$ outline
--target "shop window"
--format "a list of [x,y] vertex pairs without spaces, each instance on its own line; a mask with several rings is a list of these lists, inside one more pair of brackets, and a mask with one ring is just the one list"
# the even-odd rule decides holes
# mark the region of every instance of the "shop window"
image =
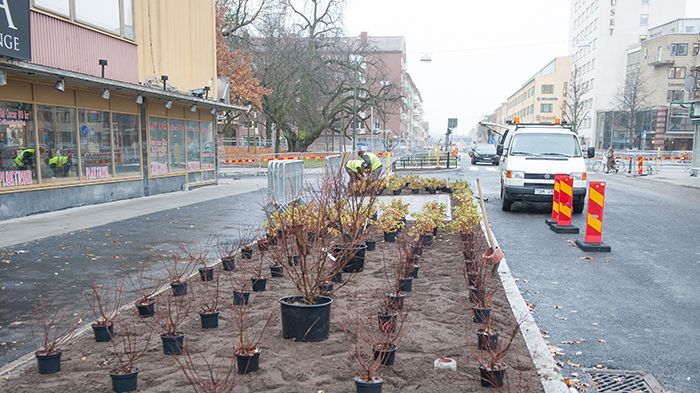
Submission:
[[195,121],[187,121],[186,127],[187,127],[186,137],[187,143],[187,171],[196,171],[201,169],[201,150],[200,137],[199,122]]
[[0,102],[0,188],[30,185],[37,181],[37,173],[36,166],[37,154],[34,134],[33,109],[31,104]]
[[34,0],[34,5],[40,8],[68,17],[70,16],[70,0]]
[[120,17],[119,0],[103,0],[99,1],[91,0],[74,0],[75,4],[75,18],[79,21],[89,24],[117,35],[120,35]]
[[185,121],[176,119],[169,119],[168,123],[170,135],[170,145],[169,149],[170,153],[170,167],[172,171],[184,171],[186,167],[187,162],[185,150],[186,150],[185,139]]
[[115,171],[117,175],[133,175],[141,173],[141,156],[140,152],[141,148],[140,143],[138,123],[138,118],[136,115],[113,113],[112,118],[112,126],[114,133],[114,143]]
[[135,36],[134,35],[133,7],[133,0],[123,0],[123,10],[124,18],[123,16],[124,21],[123,32],[124,37],[133,40]]
[[215,169],[215,154],[216,150],[213,127],[211,122],[201,122],[200,127],[202,138],[202,169]]
[[87,180],[97,180],[112,177],[112,149],[109,112],[81,109],[78,112],[78,128],[80,135],[80,146],[83,176]]
[[152,175],[159,175],[168,173],[169,169],[168,164],[168,140],[167,119],[155,117],[149,117],[149,173]]
[[41,156],[41,164],[42,182],[56,182],[64,180],[74,180],[78,178],[77,135],[75,112],[72,108],[45,106],[37,106],[37,122],[39,134],[39,145],[46,151]]

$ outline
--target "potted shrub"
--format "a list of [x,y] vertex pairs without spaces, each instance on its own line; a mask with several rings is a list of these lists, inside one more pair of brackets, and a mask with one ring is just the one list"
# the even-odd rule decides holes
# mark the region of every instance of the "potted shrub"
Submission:
[[393,195],[400,195],[401,191],[405,184],[405,181],[399,177],[395,176],[392,176],[387,179],[386,184],[386,188],[391,191]]
[[506,371],[508,367],[504,359],[513,341],[519,330],[519,323],[510,333],[507,342],[501,343],[494,348],[488,348],[484,351],[480,352],[479,368],[481,385],[482,387],[499,388],[504,385]]
[[424,187],[423,182],[423,180],[418,176],[412,176],[408,178],[408,187],[411,191],[412,194],[419,194],[421,189]]
[[62,352],[61,347],[68,341],[74,337],[79,326],[79,321],[74,322],[69,322],[67,318],[68,313],[60,309],[52,314],[48,313],[43,299],[39,297],[35,310],[35,314],[38,318],[38,324],[40,324],[42,341],[39,348],[34,353],[37,363],[39,374],[51,374],[59,372],[61,367],[61,358]]
[[427,191],[431,194],[436,194],[439,184],[438,179],[434,178],[425,178],[423,181],[424,186],[426,190]]
[[181,262],[179,258],[175,255],[160,255],[161,263],[168,275],[173,296],[185,296],[187,293],[187,279],[192,272],[193,266],[191,262]]
[[259,263],[254,263],[256,264],[251,265],[251,269],[252,275],[250,279],[253,292],[262,292],[266,290],[266,286],[267,280],[263,273],[263,253],[261,253],[261,257]]
[[248,306],[244,305],[234,307],[234,316],[237,329],[237,342],[235,346],[234,353],[236,360],[238,374],[244,374],[257,371],[259,368],[259,360],[261,352],[259,344],[265,331],[273,320],[274,312],[271,312],[266,320],[261,323],[256,323],[252,320]]
[[492,327],[492,318],[488,318],[477,330],[478,348],[480,350],[488,350],[498,348],[498,343],[500,332],[499,330]]
[[191,386],[195,393],[227,393],[235,391],[236,381],[236,373],[235,356],[227,356],[217,362],[215,359],[208,359],[203,355],[200,354],[201,361],[195,363],[187,347],[185,347],[183,356],[176,357],[175,361],[185,376],[187,383]]
[[159,290],[160,286],[160,280],[150,278],[146,278],[144,269],[141,269],[138,275],[134,276],[127,276],[131,289],[138,294],[138,298],[135,303],[135,306],[139,317],[144,318],[151,317],[155,314],[156,294]]
[[83,296],[88,304],[93,316],[93,321],[91,325],[96,342],[107,342],[111,340],[114,335],[114,321],[118,313],[122,303],[122,297],[124,280],[115,280],[113,291],[114,293],[105,297],[105,288],[102,284],[91,283],[90,290],[83,292]]
[[151,324],[151,328],[159,330],[164,355],[180,355],[183,349],[185,340],[185,334],[178,329],[188,317],[190,303],[181,297],[177,297],[171,294],[164,295],[165,301],[159,308],[159,312],[154,316],[155,324]]
[[186,256],[192,265],[201,265],[198,269],[201,281],[214,281],[214,268],[209,263],[208,257],[211,250],[211,245],[213,241],[213,237],[209,236],[205,243],[192,245],[189,246],[182,242],[177,242],[180,249]]
[[218,255],[221,261],[223,270],[229,272],[235,270],[235,256],[239,249],[240,245],[232,239],[226,240],[225,239],[217,242],[215,247]]
[[219,278],[217,277],[214,282],[204,281],[193,291],[199,307],[199,311],[201,326],[204,329],[213,329],[218,327],[220,310],[218,306],[219,296]]
[[243,259],[252,259],[253,253],[253,248],[252,244],[249,243],[245,244],[241,247],[241,254]]
[[232,275],[230,278],[230,282],[233,289],[233,305],[247,305],[249,301],[251,280],[247,276],[239,275]]
[[148,330],[145,341],[139,338],[137,334],[138,329],[132,326],[127,322],[120,323],[120,334],[112,342],[112,352],[117,361],[117,366],[110,371],[110,375],[112,383],[112,390],[117,393],[135,391],[138,389],[138,376],[139,370],[135,365],[136,361],[142,357],[148,351],[150,340],[152,335],[152,331]]
[[381,359],[374,356],[374,352],[372,348],[374,341],[367,325],[363,323],[362,318],[356,317],[351,321],[342,324],[343,329],[351,346],[351,356],[354,361],[353,363],[356,367],[356,373],[353,379],[357,393],[382,393],[383,380],[379,375],[379,370],[382,366]]

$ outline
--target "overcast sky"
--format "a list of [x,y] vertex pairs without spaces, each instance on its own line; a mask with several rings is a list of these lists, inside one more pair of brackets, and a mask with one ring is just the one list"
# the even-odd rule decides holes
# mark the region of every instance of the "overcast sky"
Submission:
[[[533,75],[555,57],[567,54],[570,0],[489,0],[485,1],[441,0],[422,1],[412,0],[349,0],[344,20],[349,34],[354,36],[365,30],[371,36],[401,35],[406,38],[408,70],[421,92],[432,135],[444,134],[448,117],[457,117],[459,121],[458,134],[468,133],[485,114],[491,113],[494,109]],[[700,17],[700,0],[688,0],[688,17]],[[420,57],[425,53],[431,54],[432,62],[428,64],[420,63]]]

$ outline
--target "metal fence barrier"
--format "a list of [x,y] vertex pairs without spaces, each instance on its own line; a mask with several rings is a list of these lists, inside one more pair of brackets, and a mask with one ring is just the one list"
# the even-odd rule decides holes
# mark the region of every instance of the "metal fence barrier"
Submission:
[[449,168],[458,168],[458,158],[454,157],[448,152],[442,155],[437,156],[430,154],[422,154],[406,156],[398,158],[396,161],[392,162],[392,170],[398,170],[423,169],[448,169],[448,159],[449,161]]
[[304,178],[304,160],[290,160],[282,161],[278,160],[268,161],[268,169],[267,173],[268,179],[268,197],[271,202],[283,205],[301,199],[303,194]]

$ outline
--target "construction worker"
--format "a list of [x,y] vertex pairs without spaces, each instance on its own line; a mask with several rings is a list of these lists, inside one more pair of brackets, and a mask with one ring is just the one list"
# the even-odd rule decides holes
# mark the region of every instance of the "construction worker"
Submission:
[[48,165],[53,169],[54,177],[58,176],[60,173],[63,177],[67,177],[69,172],[72,165],[71,155],[61,155],[59,154],[48,159]]
[[363,159],[362,167],[365,171],[369,171],[372,179],[379,179],[382,173],[383,169],[383,165],[381,159],[375,154],[368,151],[366,146],[361,146],[358,150],[358,155]]
[[[18,170],[25,170],[29,169],[30,170],[34,169],[35,165],[35,161],[36,151],[34,148],[28,148],[20,151],[19,152],[15,159],[15,163]],[[44,154],[44,148],[42,146],[39,151]]]
[[348,174],[350,178],[351,183],[357,180],[362,177],[362,166],[365,161],[358,159],[356,160],[348,160],[345,165],[345,169]]

